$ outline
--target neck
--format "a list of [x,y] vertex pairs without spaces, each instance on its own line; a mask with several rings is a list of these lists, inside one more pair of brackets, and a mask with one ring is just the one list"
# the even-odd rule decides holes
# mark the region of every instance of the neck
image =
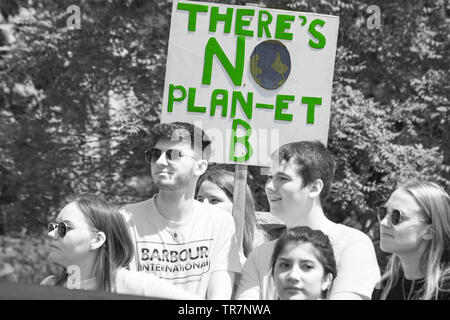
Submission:
[[77,262],[77,264],[73,264],[69,266],[66,267],[66,271],[68,272],[69,276],[69,278],[74,277],[75,282],[78,278],[81,282],[82,281],[95,277],[94,272],[94,270],[95,256],[88,254],[90,255],[83,260]]
[[313,229],[320,230],[324,232],[330,228],[334,223],[327,218],[324,214],[323,210],[320,204],[317,200],[313,200],[310,204],[305,206],[304,210],[299,210],[298,208],[294,208],[288,212],[284,212],[278,217],[286,223],[287,228],[291,228],[299,226],[307,226]]
[[398,254],[401,262],[403,271],[404,273],[404,277],[409,280],[422,279],[425,275],[423,270],[422,270],[420,261],[423,254],[423,250],[418,250],[412,253],[402,254]]
[[164,190],[160,189],[157,196],[155,200],[155,204],[160,214],[170,221],[181,221],[183,220],[192,213],[194,205],[195,183],[190,183],[186,189],[174,190]]

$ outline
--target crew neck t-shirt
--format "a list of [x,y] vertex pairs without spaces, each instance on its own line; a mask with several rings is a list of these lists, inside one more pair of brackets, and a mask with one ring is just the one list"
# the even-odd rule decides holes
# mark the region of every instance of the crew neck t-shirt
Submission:
[[124,206],[121,211],[129,226],[130,233],[135,245],[135,254],[129,266],[129,270],[148,272],[202,298],[206,297],[209,279],[211,274],[216,271],[224,271],[240,273],[241,269],[236,241],[234,220],[230,214],[219,208],[194,200],[194,209],[188,217],[180,222],[169,221],[159,213],[155,205],[155,196],[145,201]]
[[[399,279],[391,289],[386,296],[386,300],[419,300],[422,293],[423,287],[425,283],[425,279],[418,279],[410,280],[405,278],[403,272],[402,272]],[[450,300],[450,279],[441,284],[441,289],[438,294],[437,300]],[[380,300],[382,289],[376,289],[373,294],[372,299],[375,300]]]
[[[369,237],[360,231],[341,224],[335,224],[330,229],[324,232],[329,238],[333,248],[337,266],[337,276],[333,283],[329,295],[342,292],[349,292],[356,293],[370,300],[374,288],[380,279],[380,272],[373,244]],[[276,241],[272,241],[264,244],[254,250],[250,255],[242,271],[240,281],[236,295],[237,299],[250,300],[273,300],[278,299],[271,274],[271,257]]]

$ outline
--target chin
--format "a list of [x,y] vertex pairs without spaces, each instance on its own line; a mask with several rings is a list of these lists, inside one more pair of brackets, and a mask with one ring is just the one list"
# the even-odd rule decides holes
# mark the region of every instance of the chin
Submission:
[[390,253],[395,253],[393,249],[394,249],[392,245],[392,244],[388,243],[390,242],[382,239],[380,239],[380,248],[383,252]]

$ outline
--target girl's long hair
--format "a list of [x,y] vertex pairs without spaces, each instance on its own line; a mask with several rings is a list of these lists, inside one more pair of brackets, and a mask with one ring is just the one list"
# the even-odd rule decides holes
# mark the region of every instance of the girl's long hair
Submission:
[[[253,247],[255,236],[255,229],[260,230],[256,220],[254,199],[250,188],[247,184],[246,191],[245,214],[243,236],[243,251],[245,256],[247,257],[253,249]],[[234,178],[235,177],[234,173],[223,169],[213,168],[215,169],[208,169],[200,178],[197,184],[197,192],[201,185],[205,181],[210,181],[224,191],[230,201],[233,202]]]
[[[425,275],[425,280],[423,288],[414,298],[427,300],[438,299],[438,295],[440,291],[446,291],[442,286],[450,277],[450,197],[443,188],[436,184],[431,182],[410,181],[399,188],[407,192],[412,196],[422,209],[424,214],[430,219],[433,232],[433,236],[420,260],[420,266]],[[399,256],[393,253],[387,265],[386,271],[381,280],[382,288],[381,299],[385,300],[389,292],[396,284],[399,280],[402,271],[402,267]]]
[[[97,230],[105,233],[106,237],[106,241],[97,251],[93,272],[96,278],[96,289],[104,291],[112,292],[116,291],[115,280],[115,273],[118,268],[127,266],[130,262],[134,254],[134,246],[125,221],[120,213],[118,208],[99,197],[89,194],[81,194],[71,201],[76,203],[78,207],[85,216],[90,225]],[[55,285],[64,285],[69,277],[66,270],[55,278]]]

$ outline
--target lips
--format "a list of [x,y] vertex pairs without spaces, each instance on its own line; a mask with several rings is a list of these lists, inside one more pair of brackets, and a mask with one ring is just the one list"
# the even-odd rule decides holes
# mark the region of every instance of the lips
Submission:
[[387,233],[383,232],[382,231],[381,236],[385,237],[394,238],[393,236]]
[[274,195],[268,195],[268,199],[270,202],[274,202],[282,200],[282,198],[278,196]]
[[288,292],[292,293],[296,294],[294,293],[302,292],[303,290],[303,288],[293,287],[285,287],[284,290]]

